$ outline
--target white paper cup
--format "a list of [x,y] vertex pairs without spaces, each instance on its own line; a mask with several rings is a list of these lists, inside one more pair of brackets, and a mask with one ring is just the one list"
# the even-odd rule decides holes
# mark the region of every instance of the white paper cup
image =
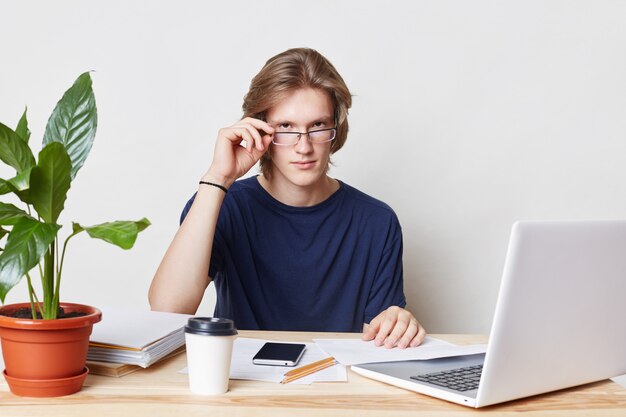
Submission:
[[228,387],[233,343],[236,337],[237,333],[232,320],[206,317],[195,317],[189,319],[185,330],[187,362],[188,366],[189,386],[192,393],[203,395],[218,395],[228,392]]

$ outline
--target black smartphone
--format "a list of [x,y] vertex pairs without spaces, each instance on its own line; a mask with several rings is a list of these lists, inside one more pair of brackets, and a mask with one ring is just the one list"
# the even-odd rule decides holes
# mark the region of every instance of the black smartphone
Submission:
[[299,361],[305,351],[306,345],[304,344],[266,342],[256,354],[252,360],[254,364],[263,365],[286,366],[295,366]]

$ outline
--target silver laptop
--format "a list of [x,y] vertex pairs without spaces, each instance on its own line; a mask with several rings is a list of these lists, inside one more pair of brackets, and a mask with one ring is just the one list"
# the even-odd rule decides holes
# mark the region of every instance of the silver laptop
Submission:
[[356,373],[403,388],[471,407],[481,407],[605,379],[626,373],[626,221],[560,221],[556,222],[518,222],[513,226],[488,346],[486,354],[432,360],[365,364],[351,367]]

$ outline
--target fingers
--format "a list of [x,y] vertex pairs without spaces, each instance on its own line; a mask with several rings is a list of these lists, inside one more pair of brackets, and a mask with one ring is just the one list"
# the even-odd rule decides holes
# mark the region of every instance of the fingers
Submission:
[[409,344],[410,347],[416,347],[420,345],[424,340],[426,336],[426,331],[418,322],[419,329],[418,333]]
[[[274,128],[265,122],[261,120],[248,117],[243,119],[234,125],[230,127],[220,130],[221,135],[235,144],[239,145],[243,141],[245,141],[245,147],[248,152],[252,152],[253,148],[262,152],[266,150],[267,148],[268,141],[263,139],[266,135],[270,137],[274,133]],[[261,134],[263,132],[263,137]]]
[[231,184],[247,172],[261,157],[270,147],[274,128],[262,120],[251,118],[244,118],[232,126],[219,129],[213,155],[213,159],[205,177],[218,179],[220,184]]
[[[383,346],[388,347],[386,344],[387,338],[390,334],[395,324],[395,318],[390,316],[392,314],[386,314],[385,319],[382,321],[378,331],[374,340],[376,346]],[[389,347],[393,347],[393,345],[389,346]]]
[[368,341],[374,339],[375,345],[378,346],[382,346],[396,323],[398,310],[404,310],[396,306],[388,308],[373,319],[371,321],[367,329],[363,334],[362,339]]
[[384,320],[385,312],[384,310],[383,312],[373,319],[372,319],[362,335],[362,340],[367,341],[373,340],[379,332],[381,323]]
[[[406,333],[409,326],[412,315],[400,307],[392,306],[385,311],[385,317],[376,336],[375,342],[378,347],[383,345],[387,348],[395,347],[398,340]],[[411,335],[411,339],[417,331]]]
[[379,315],[371,321],[369,325],[365,325],[364,331],[362,336],[362,340],[367,341],[373,340],[378,331],[380,323],[381,318],[380,320],[381,315]]
[[400,315],[391,333],[386,339],[384,344],[386,348],[390,348],[397,346],[402,349],[407,347],[418,332],[417,321],[410,314],[406,315]]
[[245,148],[248,152],[252,151],[253,146],[259,146],[258,143],[262,141],[258,132],[258,131],[249,125],[235,125],[230,127],[221,129],[218,134],[218,139],[221,138],[228,140],[233,145],[240,145],[245,141]]
[[376,346],[384,346],[387,348],[392,348],[396,346],[402,349],[409,347],[416,347],[422,343],[426,335],[426,331],[409,311],[396,306],[392,306],[380,314],[370,322],[370,324],[364,332],[362,340],[370,340],[374,339]]

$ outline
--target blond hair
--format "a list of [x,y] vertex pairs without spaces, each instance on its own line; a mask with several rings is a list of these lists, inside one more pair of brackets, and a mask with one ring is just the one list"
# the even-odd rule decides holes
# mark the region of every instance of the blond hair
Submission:
[[[346,140],[348,131],[348,111],[352,103],[352,96],[343,79],[333,65],[321,53],[309,48],[294,48],[283,52],[269,59],[261,70],[252,80],[242,106],[244,117],[251,117],[265,120],[266,112],[280,102],[287,95],[299,89],[306,88],[320,89],[328,93],[333,103],[337,129],[336,137],[332,143],[330,153],[333,154],[342,148]],[[260,166],[262,174],[268,178],[272,175],[272,165],[269,153],[265,153],[260,160]]]

